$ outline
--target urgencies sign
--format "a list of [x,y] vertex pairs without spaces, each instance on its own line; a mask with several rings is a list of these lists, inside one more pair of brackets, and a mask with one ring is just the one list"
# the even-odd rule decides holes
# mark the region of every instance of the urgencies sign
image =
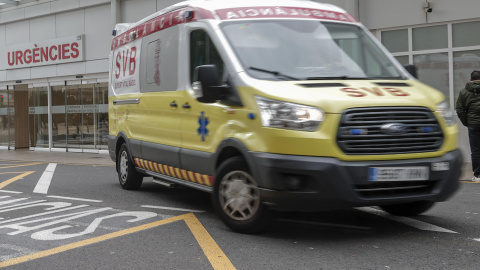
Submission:
[[84,44],[84,35],[76,36],[40,41],[33,43],[27,43],[18,45],[8,46],[6,52],[7,66],[6,64],[7,69],[12,69],[37,66],[57,64],[75,62],[84,60],[84,54],[83,50]]

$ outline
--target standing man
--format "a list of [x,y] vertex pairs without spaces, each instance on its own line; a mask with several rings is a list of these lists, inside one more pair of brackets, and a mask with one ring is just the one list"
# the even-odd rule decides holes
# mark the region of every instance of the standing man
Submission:
[[471,151],[472,167],[474,175],[472,179],[473,182],[480,182],[480,71],[476,70],[471,73],[471,80],[466,84],[465,88],[461,90],[456,103],[456,112],[462,124],[468,128],[469,139]]

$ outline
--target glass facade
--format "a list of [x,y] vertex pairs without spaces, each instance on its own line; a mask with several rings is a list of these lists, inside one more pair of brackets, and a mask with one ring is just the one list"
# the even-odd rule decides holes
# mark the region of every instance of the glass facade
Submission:
[[[29,148],[37,150],[54,148],[77,152],[92,152],[108,149],[107,141],[108,129],[108,83],[92,83],[86,84],[76,83],[69,85],[68,80],[66,85],[40,86],[29,86],[28,91],[28,100],[25,104],[29,116],[25,118],[28,123],[21,123],[28,125]],[[24,105],[15,104],[13,85],[0,90],[0,148],[17,149],[15,142],[15,109]]]
[[446,23],[424,27],[413,27],[402,29],[383,30],[379,31],[380,35],[380,39],[387,49],[389,49],[395,57],[402,65],[409,64],[413,64],[417,66],[418,76],[419,80],[440,90],[449,98],[452,109],[459,92],[470,79],[470,75],[473,70],[480,70],[480,37],[477,33],[480,26],[480,21],[471,21],[469,22]]

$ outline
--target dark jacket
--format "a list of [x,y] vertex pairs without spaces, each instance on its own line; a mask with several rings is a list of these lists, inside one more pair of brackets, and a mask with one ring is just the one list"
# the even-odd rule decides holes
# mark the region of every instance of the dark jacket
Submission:
[[461,90],[456,103],[456,111],[458,116],[460,120],[464,126],[473,125],[480,125],[480,81],[472,81],[467,83],[465,88]]

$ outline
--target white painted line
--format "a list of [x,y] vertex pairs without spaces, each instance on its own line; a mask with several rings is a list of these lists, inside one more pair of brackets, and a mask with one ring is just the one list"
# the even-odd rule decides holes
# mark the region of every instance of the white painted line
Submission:
[[457,232],[446,229],[421,221],[406,217],[396,216],[391,215],[381,210],[369,207],[364,207],[355,209],[366,212],[372,214],[380,216],[386,218],[411,226],[420,230],[439,232],[450,233],[457,233]]
[[6,193],[19,194],[23,193],[24,192],[11,191],[0,189],[0,192]]
[[206,211],[195,210],[187,209],[177,208],[165,207],[159,206],[145,205],[141,205],[141,207],[148,208],[158,209],[167,210],[179,211],[186,212],[200,213],[204,213]]
[[47,194],[50,184],[57,164],[55,163],[50,163],[45,170],[38,182],[34,190],[32,191],[35,193]]
[[476,238],[478,239],[474,239],[472,240],[476,241],[480,242],[480,238]]
[[101,200],[86,199],[82,198],[68,197],[60,196],[56,196],[50,195],[52,196],[45,196],[50,198],[65,199],[78,201],[93,202],[104,202]]

